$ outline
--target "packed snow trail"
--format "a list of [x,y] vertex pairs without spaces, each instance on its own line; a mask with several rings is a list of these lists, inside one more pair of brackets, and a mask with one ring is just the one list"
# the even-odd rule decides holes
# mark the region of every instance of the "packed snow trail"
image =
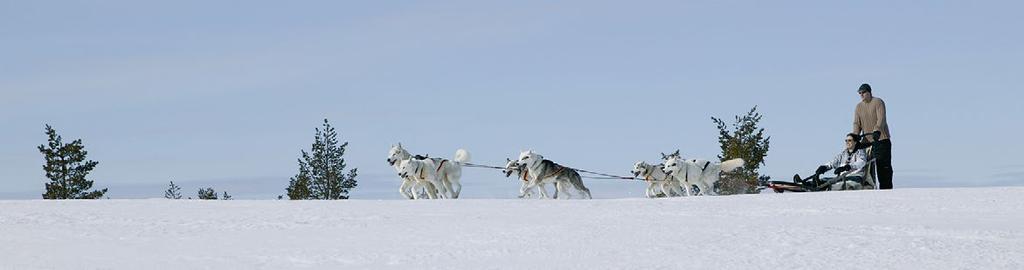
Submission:
[[186,200],[0,201],[0,269],[538,269],[1023,269],[1024,264],[1024,187],[998,188],[927,189],[675,198],[669,199],[551,200],[321,201],[208,201]]

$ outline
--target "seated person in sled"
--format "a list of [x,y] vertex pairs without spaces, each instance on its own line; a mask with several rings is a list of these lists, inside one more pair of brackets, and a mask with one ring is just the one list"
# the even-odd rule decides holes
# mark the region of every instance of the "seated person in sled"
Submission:
[[[803,179],[798,175],[794,175],[794,182],[803,185],[811,190],[846,189],[861,189],[871,184],[865,181],[867,162],[867,156],[863,145],[859,144],[861,138],[856,134],[851,133],[846,135],[845,140],[845,148],[833,159],[829,162],[818,167],[813,176],[807,179]],[[819,176],[828,172],[830,169],[837,176],[833,178],[819,178]]]

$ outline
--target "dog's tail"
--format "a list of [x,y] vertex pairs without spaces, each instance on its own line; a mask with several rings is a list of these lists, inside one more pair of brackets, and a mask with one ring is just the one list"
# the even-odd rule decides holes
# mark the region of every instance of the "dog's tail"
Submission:
[[721,163],[721,171],[724,172],[730,172],[735,170],[745,165],[745,161],[740,158],[736,158],[738,159],[733,159],[725,161]]
[[464,163],[470,162],[470,155],[468,151],[464,149],[458,149],[455,154],[454,159],[454,161],[461,164],[466,164]]

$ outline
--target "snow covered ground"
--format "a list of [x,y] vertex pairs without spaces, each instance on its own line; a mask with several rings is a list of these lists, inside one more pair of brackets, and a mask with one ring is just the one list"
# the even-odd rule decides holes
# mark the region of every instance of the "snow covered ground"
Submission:
[[186,200],[0,201],[0,269],[508,269],[987,269],[1024,269],[1024,187],[999,188],[918,189],[800,194],[772,194],[662,199],[617,199],[561,201],[480,199],[436,201],[359,200],[343,201],[192,201]]

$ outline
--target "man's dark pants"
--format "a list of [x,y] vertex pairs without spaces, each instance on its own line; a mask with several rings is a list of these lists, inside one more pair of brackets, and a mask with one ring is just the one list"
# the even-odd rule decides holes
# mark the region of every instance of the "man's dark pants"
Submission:
[[888,138],[874,143],[872,150],[876,158],[877,177],[880,189],[893,189],[892,181],[893,171],[891,163],[891,142]]

